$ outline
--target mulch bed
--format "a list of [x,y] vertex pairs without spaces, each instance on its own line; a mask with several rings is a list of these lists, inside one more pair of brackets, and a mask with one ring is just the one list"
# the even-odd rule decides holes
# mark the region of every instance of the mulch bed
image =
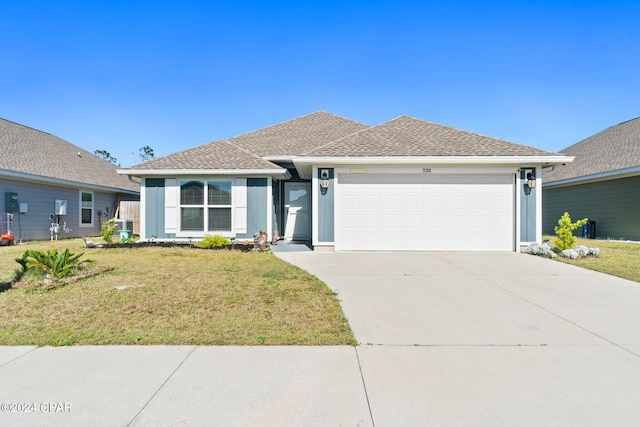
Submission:
[[[183,241],[159,241],[157,242],[149,241],[144,242],[126,243],[118,243],[102,244],[94,246],[89,246],[90,249],[97,248],[104,248],[108,249],[113,248],[135,248],[158,247],[172,248],[173,247],[184,247],[197,249],[218,250],[239,250],[243,252],[248,252],[256,248],[256,250],[260,250],[259,245],[255,245],[251,240],[247,244],[241,243],[234,243],[221,247],[201,248],[192,243]],[[261,249],[263,250],[268,249],[269,245]]]

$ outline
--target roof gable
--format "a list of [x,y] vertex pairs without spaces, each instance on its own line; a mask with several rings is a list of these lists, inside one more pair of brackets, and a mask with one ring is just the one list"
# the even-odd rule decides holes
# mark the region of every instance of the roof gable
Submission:
[[53,135],[0,118],[0,169],[15,173],[94,186],[138,192],[140,186],[130,181],[126,177],[116,174],[117,166],[83,149]]
[[557,154],[542,150],[497,139],[406,116],[399,117],[332,142],[306,153],[308,156],[351,157],[454,156],[548,156]]
[[544,181],[548,183],[636,167],[640,166],[640,118],[636,118],[608,128],[560,151],[569,156],[575,156],[574,162],[557,167],[554,171],[544,176]]
[[370,126],[322,111],[313,113],[228,139],[231,144],[263,157],[289,157],[303,154],[319,146],[368,128]]
[[219,140],[210,143],[151,160],[133,167],[135,170],[145,169],[183,170],[196,169],[200,170],[223,169],[271,169],[278,170],[280,167],[254,154],[233,145],[226,140]]

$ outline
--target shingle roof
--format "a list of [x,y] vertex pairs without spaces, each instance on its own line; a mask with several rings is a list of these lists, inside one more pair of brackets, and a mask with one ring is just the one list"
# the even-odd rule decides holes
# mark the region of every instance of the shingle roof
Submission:
[[263,157],[294,156],[303,154],[317,147],[370,127],[364,124],[322,111],[314,113],[231,138],[229,142],[236,146]]
[[224,140],[217,141],[156,159],[131,167],[130,170],[178,169],[182,170],[219,169],[277,169],[280,167],[264,159],[300,157],[363,157],[376,156],[380,157],[461,156],[549,156],[558,154],[429,122],[406,116],[402,116],[373,127],[322,111],[314,113]]
[[148,161],[144,163],[134,166],[133,169],[249,169],[280,169],[280,167],[254,154],[248,152],[231,144],[225,140],[219,140],[213,142]]
[[0,118],[0,169],[3,170],[76,183],[139,192],[139,185],[132,183],[126,176],[118,175],[116,171],[117,167],[87,151],[53,135]]
[[608,128],[577,143],[568,147],[560,152],[568,156],[575,156],[574,161],[562,166],[557,166],[553,172],[544,176],[544,182],[547,183],[613,171],[640,166],[640,118],[636,118]]
[[335,141],[307,153],[308,156],[349,157],[421,156],[545,156],[558,154],[534,148],[441,125],[407,116],[399,117]]

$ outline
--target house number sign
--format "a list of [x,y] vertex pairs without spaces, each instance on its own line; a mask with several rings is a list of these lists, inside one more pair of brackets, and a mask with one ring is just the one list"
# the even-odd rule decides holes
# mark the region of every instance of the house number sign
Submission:
[[430,168],[422,168],[422,173],[431,173],[432,171],[432,169]]

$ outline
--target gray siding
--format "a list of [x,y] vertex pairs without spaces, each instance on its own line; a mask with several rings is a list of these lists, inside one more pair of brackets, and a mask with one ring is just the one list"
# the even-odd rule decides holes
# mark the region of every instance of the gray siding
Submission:
[[[2,178],[0,182],[0,189],[2,196],[0,200],[1,205],[2,230],[6,229],[6,209],[4,197],[4,192],[16,192],[18,196],[18,202],[27,204],[28,210],[26,214],[15,214],[13,221],[13,232],[15,241],[49,240],[51,236],[49,215],[54,213],[55,199],[67,200],[67,213],[66,220],[68,232],[61,231],[58,236],[59,239],[93,236],[99,236],[101,224],[109,217],[98,215],[98,211],[104,211],[107,206],[110,211],[110,217],[115,211],[116,194],[85,189],[42,184]],[[93,226],[80,226],[80,191],[92,192],[94,196]]]
[[[596,238],[607,238],[640,240],[640,176],[557,188],[543,188],[543,234],[555,235],[554,228],[559,218],[565,211],[569,213],[573,221],[587,217],[596,221]],[[575,235],[581,235],[581,231],[577,230]]]
[[536,203],[537,195],[535,189],[528,191],[526,183],[525,171],[524,169],[520,171],[521,184],[519,188],[520,194],[520,242],[532,242],[536,240]]
[[258,232],[262,229],[266,230],[267,226],[268,213],[267,208],[267,178],[247,178],[247,234],[238,234],[236,238],[252,238],[254,234]]
[[[322,194],[320,189],[318,188],[319,193],[318,198],[318,242],[334,242],[334,211],[335,213],[334,204],[335,206],[334,198],[335,190],[334,169],[328,169],[329,173],[329,187],[324,195]],[[318,179],[321,179],[321,170],[326,168],[320,168],[318,171]]]

